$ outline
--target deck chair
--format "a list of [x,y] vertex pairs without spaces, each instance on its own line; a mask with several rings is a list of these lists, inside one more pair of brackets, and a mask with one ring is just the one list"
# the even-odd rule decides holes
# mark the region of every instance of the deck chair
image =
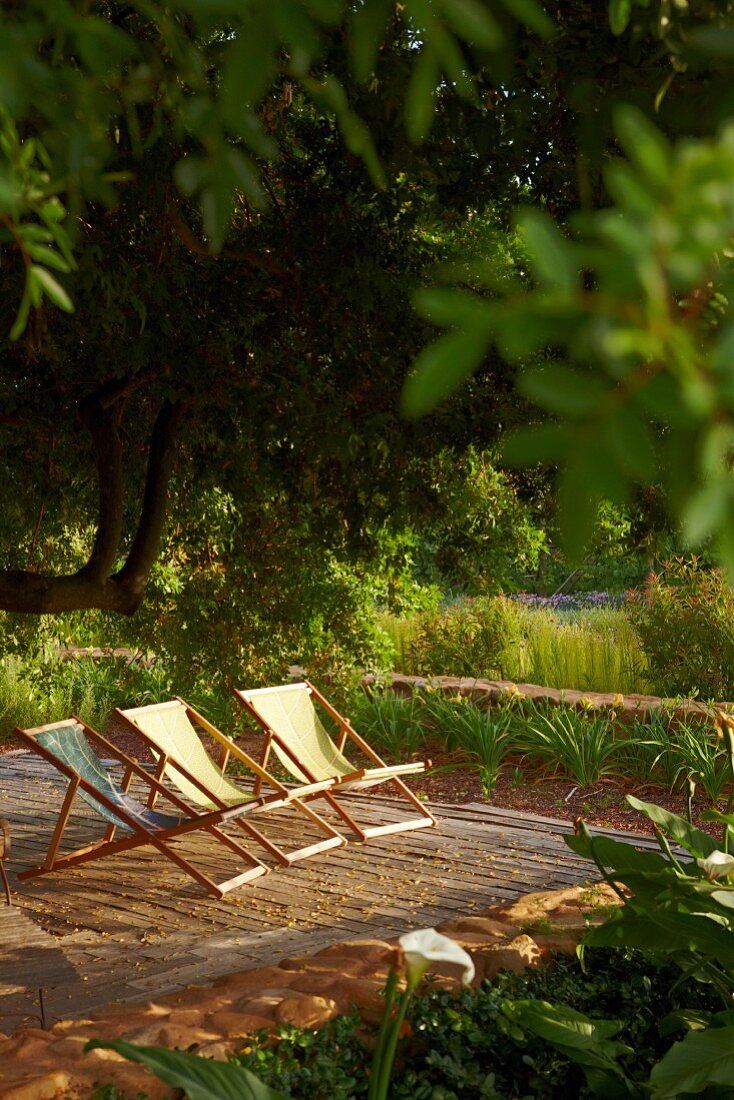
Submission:
[[[155,778],[160,781],[165,776],[190,803],[202,809],[209,810],[253,803],[265,812],[290,806],[310,821],[326,837],[287,852],[253,825],[250,819],[236,819],[235,823],[246,830],[279,862],[285,866],[312,855],[346,844],[345,838],[302,800],[324,792],[334,782],[330,779],[306,784],[290,790],[272,777],[237,745],[182,699],[177,698],[171,701],[124,710],[117,708],[114,715],[146,744],[157,763]],[[224,771],[230,755],[248,768],[258,783],[257,791],[251,791],[234,782]],[[209,756],[197,732],[197,726],[211,736],[220,746],[219,764]],[[259,797],[263,782],[274,788],[275,793],[263,800]],[[155,805],[155,795],[153,790],[148,804]]]
[[[436,820],[403,782],[402,776],[421,772],[430,766],[430,761],[392,765],[387,765],[353,728],[309,682],[251,690],[234,689],[235,696],[264,730],[266,737],[261,764],[267,768],[271,749],[289,773],[301,782],[312,782],[332,778],[335,784],[321,794],[361,840],[380,835],[436,825]],[[358,791],[389,781],[419,813],[407,819],[386,824],[363,826],[358,823],[337,796],[344,791]],[[347,739],[351,741],[375,767],[358,768],[343,754]],[[339,730],[337,744],[332,740],[320,719],[314,701],[334,720]]]
[[[34,729],[16,728],[15,733],[23,744],[40,755],[68,779],[67,790],[46,855],[40,866],[25,870],[17,876],[21,880],[67,868],[140,846],[151,845],[213,895],[220,897],[236,887],[268,872],[269,868],[243,846],[227,835],[219,826],[236,817],[244,810],[219,810],[204,814],[192,811],[182,799],[165,789],[157,778],[78,718],[73,718]],[[225,881],[215,882],[172,847],[172,843],[185,834],[203,830],[237,855],[246,865],[246,870]],[[76,795],[93,808],[106,825],[103,837],[95,842],[65,854],[59,852]],[[175,813],[162,813],[141,804],[128,790],[134,777],[173,805]],[[124,771],[120,784],[115,782],[92,747],[96,743],[113,762],[123,765]],[[118,832],[126,835],[116,838]]]

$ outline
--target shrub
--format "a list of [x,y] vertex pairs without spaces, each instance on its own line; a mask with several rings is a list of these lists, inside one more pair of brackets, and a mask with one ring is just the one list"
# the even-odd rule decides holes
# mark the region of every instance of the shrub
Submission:
[[[580,1070],[546,1041],[511,1026],[501,1010],[503,1000],[524,998],[568,1004],[599,1018],[609,1014],[622,1021],[621,1039],[636,1051],[626,1071],[639,1082],[645,1080],[653,1063],[670,1046],[670,1038],[661,1038],[657,1027],[662,1011],[693,1003],[703,1008],[716,1004],[714,995],[681,979],[675,964],[659,962],[637,952],[596,950],[588,954],[588,970],[583,972],[577,959],[558,958],[553,967],[513,974],[504,972],[478,989],[463,990],[458,996],[438,991],[414,998],[409,1013],[411,1034],[401,1047],[390,1094],[393,1100],[453,1100],[531,1097],[541,1100],[590,1095]],[[272,1086],[291,1096],[322,1100],[349,1100],[366,1096],[368,1081],[365,1067],[369,1060],[352,1020],[340,1017],[318,1032],[282,1029],[280,1042],[258,1047],[234,1059]]]
[[511,601],[503,597],[464,598],[434,612],[428,612],[419,616],[417,627],[409,646],[409,659],[410,671],[415,674],[484,677],[508,679],[517,679],[521,668],[521,638],[518,609]]
[[700,695],[705,698],[721,700],[734,697],[734,593],[721,570],[705,568],[697,558],[686,560],[679,558],[666,564],[664,571],[650,580],[629,610],[642,643],[656,691],[663,695]]

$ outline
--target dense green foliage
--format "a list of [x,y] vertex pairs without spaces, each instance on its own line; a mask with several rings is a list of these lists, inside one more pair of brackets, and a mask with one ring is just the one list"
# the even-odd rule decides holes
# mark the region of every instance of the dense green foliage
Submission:
[[705,567],[700,561],[680,559],[672,562],[645,585],[638,598],[630,606],[630,615],[647,657],[650,678],[665,695],[697,695],[709,699],[725,700],[734,698],[734,592],[723,572]]
[[[323,567],[324,622],[330,616],[331,573],[368,560],[379,562],[380,586],[391,590],[397,557],[413,557],[420,579],[457,587],[510,585],[518,571],[534,573],[548,530],[524,509],[528,495],[549,502],[545,472],[514,485],[488,461],[483,446],[510,427],[557,412],[527,413],[538,393],[512,389],[517,365],[503,361],[485,338],[494,303],[531,345],[519,356],[526,380],[552,370],[543,324],[499,302],[505,293],[522,295],[546,270],[535,254],[556,237],[534,214],[519,233],[510,220],[518,200],[541,205],[564,221],[579,206],[594,210],[604,203],[604,169],[615,146],[614,105],[632,100],[676,140],[727,116],[728,60],[709,58],[704,34],[719,12],[704,3],[659,22],[637,5],[607,25],[587,5],[509,0],[391,6],[371,0],[354,14],[336,1],[261,10],[246,4],[104,5],[27,0],[5,8],[0,76],[3,240],[10,260],[2,269],[7,332],[20,339],[5,346],[6,389],[0,410],[0,448],[12,491],[5,519],[0,605],[34,611],[96,606],[129,613],[137,607],[161,543],[167,490],[171,492],[178,577],[201,564],[187,539],[192,514],[216,517],[222,503],[238,516],[228,552],[216,555],[227,579],[199,576],[202,605],[210,596],[253,616],[260,577],[308,556],[311,576]],[[401,386],[434,321],[458,326],[457,354],[439,388],[450,382],[468,350],[482,368],[460,396],[422,425],[406,424],[397,413]],[[431,282],[436,261],[447,284],[479,288],[468,316],[456,314],[464,298],[435,296],[426,321],[410,312],[412,291]],[[611,281],[644,263],[627,242],[602,239],[594,257],[577,263]],[[658,480],[639,448],[625,441],[607,464],[610,476],[624,458],[627,482]],[[701,228],[686,212],[696,196],[695,159],[673,183],[681,197],[672,222]],[[601,410],[600,456],[618,439],[650,435],[646,423],[632,433],[622,407],[620,432]],[[641,547],[661,525],[639,494],[630,497],[630,516],[643,512]],[[703,77],[710,78],[715,112],[692,109]],[[455,471],[452,460],[473,441],[479,448]],[[274,526],[284,551],[280,563],[260,549],[272,550]],[[725,206],[711,198],[705,217],[726,219]],[[588,495],[580,482],[574,515],[585,515]],[[170,482],[173,437],[180,447],[179,472]],[[268,600],[263,623],[285,612]],[[321,614],[307,609],[292,634]],[[597,360],[602,339],[590,341],[590,362]],[[601,496],[623,497],[618,481]],[[708,324],[707,308],[687,322]],[[665,356],[675,340],[661,337]]]
[[501,679],[515,679],[521,667],[517,650],[520,643],[519,617],[515,605],[507,599],[478,597],[461,600],[418,616],[409,649],[410,668],[418,675],[433,674],[484,676]]
[[[482,363],[491,347],[519,366],[519,389],[538,409],[532,423],[519,429],[505,448],[506,459],[522,463],[544,462],[562,466],[559,497],[566,539],[577,551],[591,534],[599,501],[631,502],[638,486],[656,482],[665,486],[669,508],[693,545],[713,542],[720,557],[734,570],[733,505],[729,460],[732,425],[730,338],[732,190],[734,140],[731,123],[731,15],[726,5],[698,4],[665,5],[656,27],[661,47],[658,58],[667,53],[673,70],[659,71],[657,92],[645,98],[638,75],[625,104],[611,99],[599,122],[601,141],[610,116],[616,148],[602,166],[608,208],[598,209],[591,188],[570,213],[531,205],[520,214],[533,288],[520,279],[497,283],[491,263],[473,270],[460,286],[425,292],[418,297],[423,314],[446,331],[423,355],[406,392],[406,407],[417,416],[431,408]],[[611,23],[622,50],[642,45],[656,18],[655,6],[614,5]],[[705,89],[711,109],[691,117],[694,93],[686,109],[677,98],[687,83]],[[571,79],[583,86],[574,65]]]
[[382,615],[377,619],[392,641],[391,666],[397,671],[413,675],[460,675],[507,679],[559,688],[616,693],[656,692],[659,683],[649,677],[645,650],[631,621],[627,606],[618,608],[606,606],[571,610],[529,606],[506,598],[466,597],[424,612],[402,617]]
[[[559,1049],[565,1048],[581,1066],[595,1093],[605,1096],[616,1083],[618,1093],[638,1098],[650,1094],[660,1100],[696,1093],[723,1098],[731,1089],[731,1044],[734,1027],[731,998],[734,987],[734,954],[732,948],[732,909],[734,905],[734,858],[728,853],[734,831],[731,794],[724,813],[712,808],[703,815],[721,827],[721,840],[692,826],[689,811],[688,820],[628,795],[627,802],[654,823],[660,851],[640,850],[606,836],[593,836],[581,821],[567,843],[574,851],[591,859],[623,903],[604,924],[591,929],[584,939],[584,951],[589,947],[633,947],[672,959],[685,977],[710,989],[720,1001],[713,1011],[703,1011],[692,1002],[660,1020],[661,1034],[669,1036],[682,1027],[686,1032],[682,1040],[673,1044],[653,1067],[647,1087],[636,1086],[618,1056],[620,1051],[599,1045],[590,1060],[590,1048],[568,1042],[585,1024],[565,1006],[548,1007],[541,1020],[536,1012],[528,1025],[535,1033],[549,1035]],[[734,766],[734,723],[727,719],[720,723],[731,773]],[[614,1035],[616,1024],[595,1025],[601,1037],[608,1026]],[[524,1019],[524,1006],[520,1006],[519,1023]]]

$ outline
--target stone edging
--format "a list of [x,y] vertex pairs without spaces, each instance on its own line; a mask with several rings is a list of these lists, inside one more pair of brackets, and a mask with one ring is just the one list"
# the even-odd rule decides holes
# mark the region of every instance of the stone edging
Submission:
[[[86,1020],[61,1020],[50,1029],[20,1028],[13,1037],[0,1036],[0,1099],[9,1100],[83,1100],[101,1085],[112,1084],[132,1097],[144,1092],[149,1100],[162,1100],[170,1090],[141,1067],[128,1062],[112,1051],[96,1050],[84,1055],[83,1047],[90,1038],[123,1038],[136,1043],[186,1049],[195,1044],[201,1056],[223,1060],[243,1047],[253,1032],[285,1025],[316,1029],[335,1016],[357,1010],[365,1022],[378,1022],[382,1008],[381,990],[396,954],[396,941],[361,939],[333,945],[311,956],[293,956],[278,963],[222,977],[209,986],[193,986],[146,1004],[120,1003],[94,1013]],[[448,919],[438,927],[471,953],[477,970],[475,985],[504,969],[517,971],[549,961],[553,952],[573,952],[580,936],[591,923],[600,923],[620,900],[606,884],[530,894],[503,905],[490,906],[479,915]],[[457,969],[443,966],[432,980],[439,988],[459,988]]]
[[[620,721],[632,721],[643,716],[645,711],[665,707],[677,718],[694,715],[704,718],[712,717],[716,711],[734,709],[734,703],[726,702],[705,703],[701,701],[672,699],[640,694],[621,694],[586,692],[570,689],[558,689],[537,685],[507,681],[477,678],[440,676],[424,677],[390,673],[386,685],[397,694],[409,695],[416,691],[430,690],[469,698],[480,706],[505,701],[509,698],[539,700],[583,710],[613,710]],[[374,686],[384,682],[384,677],[367,674],[362,679],[362,685],[369,693]]]

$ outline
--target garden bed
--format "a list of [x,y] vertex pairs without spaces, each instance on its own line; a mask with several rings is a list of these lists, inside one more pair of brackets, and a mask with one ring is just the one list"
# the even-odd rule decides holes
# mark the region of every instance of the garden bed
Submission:
[[[534,777],[524,776],[519,783],[510,776],[501,774],[492,793],[491,804],[502,809],[568,821],[570,825],[582,815],[591,828],[605,828],[639,833],[652,832],[650,824],[624,802],[626,794],[631,793],[642,800],[655,803],[676,814],[686,815],[686,800],[684,794],[667,792],[654,785],[633,788],[620,783],[606,783],[591,787],[579,787],[567,778],[551,778],[539,775]],[[414,789],[430,802],[463,804],[487,802],[478,773],[467,767],[444,774],[429,774],[413,785]],[[693,818],[698,827],[710,830],[711,822],[701,822],[699,815],[711,805],[704,795],[693,800]]]

